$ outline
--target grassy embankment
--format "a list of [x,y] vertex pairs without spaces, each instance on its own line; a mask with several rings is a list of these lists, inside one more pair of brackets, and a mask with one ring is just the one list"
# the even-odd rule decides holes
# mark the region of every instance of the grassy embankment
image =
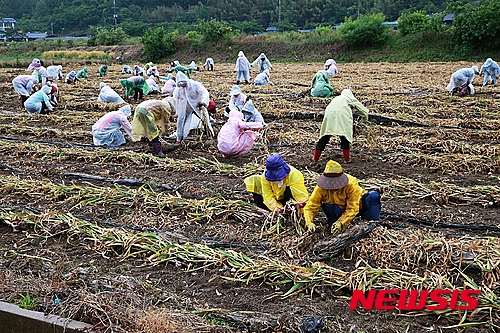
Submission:
[[[274,62],[294,63],[321,62],[328,58],[333,58],[338,62],[416,62],[439,61],[449,62],[454,61],[476,61],[481,62],[490,57],[494,59],[500,59],[500,51],[483,52],[472,54],[461,54],[455,51],[452,36],[452,30],[439,33],[423,35],[402,36],[395,31],[391,32],[387,43],[383,46],[368,48],[350,48],[343,44],[335,31],[330,32],[310,33],[289,32],[251,36],[235,37],[228,41],[224,40],[218,43],[206,44],[190,40],[183,36],[176,43],[177,52],[160,62],[169,62],[173,59],[178,59],[183,63],[189,63],[192,59],[200,63],[207,57],[213,57],[218,63],[234,62],[239,51],[243,50],[250,62],[263,51]],[[148,61],[140,50],[137,37],[125,45],[117,46],[86,47],[86,41],[50,41],[0,44],[0,67],[23,67],[34,58],[40,58],[49,64],[54,63],[77,62],[81,63],[102,62],[110,62],[123,50],[128,56],[125,62],[144,62]]]

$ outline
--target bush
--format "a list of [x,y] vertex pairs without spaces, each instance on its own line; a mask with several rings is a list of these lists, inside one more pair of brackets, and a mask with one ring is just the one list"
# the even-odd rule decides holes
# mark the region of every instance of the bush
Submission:
[[231,21],[230,23],[233,29],[234,30],[238,30],[241,32],[249,34],[254,34],[257,32],[261,32],[265,30],[265,29],[262,25],[255,21],[245,21],[241,22],[237,21]]
[[175,31],[171,33],[167,33],[163,27],[159,27],[154,30],[149,28],[141,39],[143,46],[143,50],[146,55],[148,60],[155,62],[175,52],[174,40],[178,33]]
[[121,45],[125,40],[129,36],[120,27],[115,29],[113,28],[108,29],[104,27],[91,27],[90,31],[92,36],[89,40],[88,43],[89,46],[104,45]]
[[412,13],[403,13],[398,19],[398,31],[404,36],[426,31],[430,24],[431,19],[427,14],[421,11],[419,11]]
[[328,27],[324,26],[319,26],[315,27],[315,33],[320,36],[325,35],[332,34],[334,30],[329,26]]
[[424,11],[418,11],[413,13],[403,13],[398,19],[398,31],[404,36],[420,33],[430,33],[439,31],[443,30],[442,23],[442,15],[438,14],[431,16],[427,15]]
[[190,41],[193,45],[197,46],[201,44],[204,39],[202,35],[196,31],[189,31],[186,35],[186,39]]
[[476,6],[469,6],[468,10],[455,16],[454,25],[454,38],[463,50],[488,50],[500,48],[500,20],[498,20],[498,14],[500,11],[500,1],[496,0],[483,0]]
[[144,34],[151,25],[147,23],[138,21],[126,21],[120,23],[119,26],[121,28],[130,36],[138,37],[139,36],[143,36]]
[[364,47],[384,44],[387,40],[388,36],[388,29],[381,23],[385,20],[383,14],[371,14],[369,15],[362,15],[356,20],[348,18],[336,29],[342,41],[343,41],[349,46],[359,46]]
[[232,30],[231,26],[227,23],[223,21],[212,20],[207,22],[205,21],[199,21],[195,26],[196,30],[202,35],[205,42],[218,42],[224,39],[230,40],[232,36]]

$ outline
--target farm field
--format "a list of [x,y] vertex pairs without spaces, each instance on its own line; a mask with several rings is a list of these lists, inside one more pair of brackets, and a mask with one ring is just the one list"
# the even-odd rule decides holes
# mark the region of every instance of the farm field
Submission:
[[[500,330],[500,217],[500,119],[500,85],[481,87],[483,77],[475,76],[476,95],[462,97],[450,96],[445,88],[453,71],[481,63],[355,63],[338,65],[340,73],[331,78],[336,95],[348,86],[374,117],[369,124],[357,128],[349,164],[344,164],[339,140],[333,138],[317,163],[311,161],[323,113],[330,100],[310,97],[309,82],[322,64],[273,64],[271,79],[276,85],[239,85],[263,115],[269,127],[248,155],[233,159],[223,159],[214,140],[193,136],[178,147],[168,136],[175,131],[175,119],[163,139],[166,158],[155,158],[146,142],[129,142],[116,150],[92,147],[91,126],[106,112],[117,109],[116,105],[96,102],[101,80],[120,92],[121,66],[113,64],[107,77],[98,78],[98,64],[89,65],[89,78],[72,86],[57,81],[62,101],[50,115],[28,115],[10,84],[15,76],[28,73],[24,69],[0,68],[0,87],[3,98],[0,110],[0,299],[17,304],[29,293],[36,311],[60,315],[93,324],[97,332],[300,332],[305,329],[304,318],[314,316],[323,318],[323,332],[492,332]],[[244,177],[263,172],[267,156],[279,152],[288,164],[302,171],[310,194],[329,159],[336,160],[367,189],[378,189],[382,195],[382,216],[378,224],[355,219],[344,235],[332,240],[321,212],[316,219],[317,229],[313,235],[304,231],[295,214],[284,220],[255,207],[243,183]],[[348,309],[353,289],[481,289],[478,311],[369,311]],[[218,131],[225,121],[223,112],[235,81],[234,64],[216,64],[215,72],[194,72],[192,78],[203,83],[218,106],[214,128]],[[364,237],[348,244],[349,238],[364,231]],[[164,75],[168,66],[159,63],[160,74]],[[148,95],[144,99],[161,99],[162,95]],[[82,69],[65,66],[63,72]]]

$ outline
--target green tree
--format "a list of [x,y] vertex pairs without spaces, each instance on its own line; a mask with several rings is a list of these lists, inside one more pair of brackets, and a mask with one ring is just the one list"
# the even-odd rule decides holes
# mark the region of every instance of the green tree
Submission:
[[89,39],[88,44],[89,46],[102,45],[119,45],[123,43],[128,36],[123,30],[123,29],[119,27],[115,29],[113,28],[108,29],[104,27],[92,27],[91,30],[92,37]]
[[363,47],[383,44],[387,41],[388,35],[388,30],[382,23],[385,17],[381,14],[371,14],[369,15],[361,15],[359,19],[353,20],[349,18],[337,28],[337,31],[342,41],[343,41],[350,46],[358,46]]
[[163,26],[155,29],[148,29],[144,35],[141,39],[141,41],[143,44],[143,50],[147,57],[149,61],[155,62],[175,52],[176,49],[173,42],[178,33],[176,31],[171,33],[167,33]]
[[237,21],[231,21],[230,23],[233,29],[236,30],[249,34],[253,34],[257,32],[261,32],[265,30],[265,28],[260,24],[256,21],[245,21],[241,22]]
[[405,13],[401,15],[398,19],[398,31],[404,36],[417,33],[424,32],[430,30],[432,25],[432,21],[430,17],[426,13],[422,11],[418,11],[413,13]]
[[227,23],[223,21],[211,20],[207,22],[202,20],[195,24],[196,31],[197,31],[202,35],[205,42],[217,42],[223,40],[230,40],[232,36],[232,30],[231,26]]
[[118,26],[123,29],[126,34],[134,37],[143,36],[149,27],[150,29],[150,24],[142,22],[134,21],[127,21],[129,20],[122,22]]
[[498,20],[498,14],[500,11],[500,1],[496,0],[482,0],[477,6],[469,6],[467,10],[455,16],[453,32],[457,44],[461,45],[462,49],[472,50],[474,49],[485,50],[498,49],[500,46],[500,20]]

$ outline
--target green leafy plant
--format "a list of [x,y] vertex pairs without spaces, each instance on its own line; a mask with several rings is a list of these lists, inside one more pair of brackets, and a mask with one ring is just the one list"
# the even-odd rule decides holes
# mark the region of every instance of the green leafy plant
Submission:
[[177,30],[171,33],[167,33],[164,27],[160,27],[155,29],[148,29],[144,35],[141,39],[141,41],[143,44],[143,49],[149,61],[156,61],[169,55],[175,52],[174,39],[178,34]]
[[19,295],[21,298],[16,301],[15,304],[19,306],[20,308],[28,310],[34,310],[37,306],[38,302],[37,298],[32,298],[29,293],[28,291],[26,294],[27,295],[19,294]]
[[385,19],[382,14],[373,14],[369,15],[361,15],[356,21],[349,18],[336,29],[340,37],[347,45],[364,47],[384,44],[387,40],[388,36],[388,30],[382,23]]
[[218,42],[222,40],[230,40],[232,36],[232,27],[227,23],[223,21],[212,20],[208,21],[199,21],[195,26],[196,30],[202,35],[205,42]]
[[413,13],[405,13],[401,15],[398,19],[398,29],[400,33],[404,36],[421,32],[423,32],[429,29],[431,21],[431,19],[424,11],[418,11]]
[[186,38],[190,41],[195,45],[199,45],[201,44],[203,40],[203,36],[199,33],[196,31],[190,31],[186,34]]
[[490,50],[500,47],[500,23],[497,17],[500,10],[500,1],[485,0],[474,6],[472,5],[467,6],[468,10],[455,16],[454,25],[454,37],[458,45],[461,45],[464,50],[468,50],[474,52],[478,50]]
[[91,30],[92,37],[89,39],[88,44],[89,46],[104,45],[121,45],[128,36],[121,27],[115,28],[117,29],[112,28],[108,29],[104,27],[92,27]]

